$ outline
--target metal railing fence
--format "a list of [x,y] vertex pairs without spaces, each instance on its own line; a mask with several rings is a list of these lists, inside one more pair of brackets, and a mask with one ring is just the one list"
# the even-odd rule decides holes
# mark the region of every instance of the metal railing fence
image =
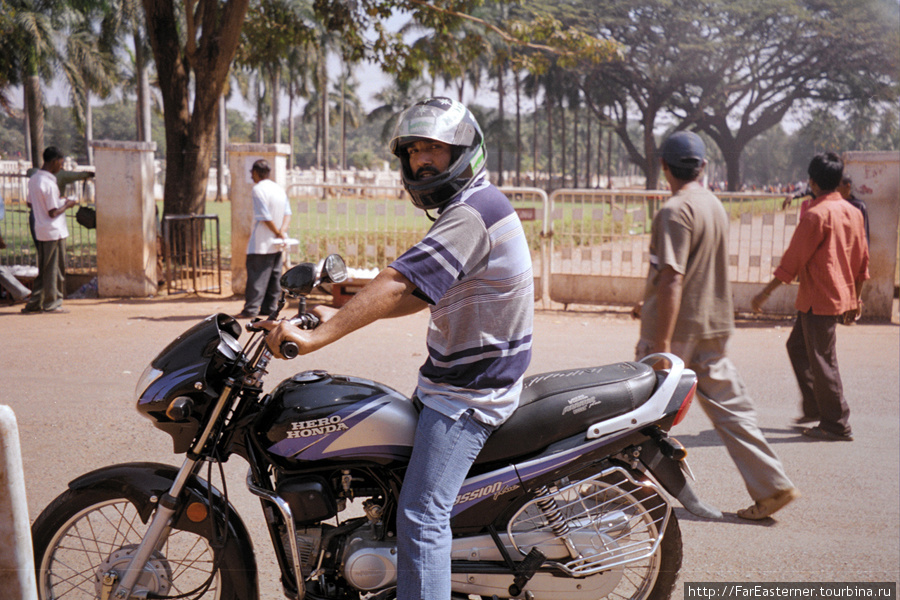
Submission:
[[[523,222],[531,247],[537,275],[569,274],[643,278],[647,274],[650,226],[656,211],[669,196],[668,191],[559,189],[548,195],[541,189],[504,187],[504,191],[513,203]],[[291,235],[301,240],[298,251],[300,260],[316,261],[333,252],[340,252],[352,267],[363,269],[382,269],[426,233],[430,225],[422,211],[412,206],[402,188],[381,186],[348,186],[336,184],[305,184],[288,188],[295,210],[291,225]],[[733,282],[767,283],[789,242],[798,220],[798,207],[781,210],[782,196],[753,193],[719,193],[719,197],[730,216],[729,258],[731,278]]]
[[[648,269],[650,232],[653,216],[670,194],[666,191],[631,191],[560,189],[550,194],[551,273],[624,277],[645,277]],[[741,193],[717,193],[730,217],[729,248],[730,275],[732,282],[767,283],[788,245],[798,220],[798,206],[781,210],[782,197],[769,194]]]
[[[292,203],[293,214],[290,226],[290,235],[299,239],[296,260],[315,262],[332,253],[340,253],[351,268],[366,270],[382,270],[426,234],[432,224],[423,211],[413,206],[402,187],[304,183],[290,186],[287,191]],[[541,253],[548,206],[546,193],[536,188],[503,188],[522,219],[531,247],[536,273],[545,262]]]
[[166,288],[168,294],[204,292],[222,294],[222,276],[219,221],[217,215],[170,215],[164,217],[162,225]]

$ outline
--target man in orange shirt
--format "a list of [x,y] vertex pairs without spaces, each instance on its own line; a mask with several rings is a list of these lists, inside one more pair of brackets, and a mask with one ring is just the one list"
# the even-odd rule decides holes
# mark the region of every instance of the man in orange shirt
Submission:
[[754,311],[759,312],[773,290],[781,284],[800,279],[795,307],[798,315],[786,346],[802,395],[802,415],[796,419],[797,426],[818,421],[816,426],[802,429],[802,434],[815,439],[833,441],[853,441],[849,418],[849,408],[844,397],[836,353],[836,326],[839,321],[850,322],[859,316],[862,305],[860,297],[863,282],[869,278],[868,267],[869,256],[862,213],[849,203],[836,191],[842,180],[844,163],[834,152],[816,154],[809,165],[808,172],[814,199],[801,218],[771,282],[752,301]]

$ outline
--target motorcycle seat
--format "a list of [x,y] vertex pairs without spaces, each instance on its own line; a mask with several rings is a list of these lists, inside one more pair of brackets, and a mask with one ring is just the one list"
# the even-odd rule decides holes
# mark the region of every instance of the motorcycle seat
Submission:
[[624,414],[644,404],[651,396],[657,384],[656,372],[648,364],[633,362],[623,362],[604,366],[545,373],[525,378],[518,408],[511,417],[490,436],[474,464],[481,464],[512,459],[539,451],[551,444],[582,432],[595,423]]

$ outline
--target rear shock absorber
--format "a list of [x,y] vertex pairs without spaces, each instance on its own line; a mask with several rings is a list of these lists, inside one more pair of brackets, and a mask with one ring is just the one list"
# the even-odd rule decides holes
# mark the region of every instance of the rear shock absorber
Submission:
[[535,501],[545,517],[554,533],[564,544],[572,559],[578,559],[582,557],[575,547],[569,536],[570,531],[567,523],[560,511],[557,503],[547,486],[542,486],[537,489],[538,497]]

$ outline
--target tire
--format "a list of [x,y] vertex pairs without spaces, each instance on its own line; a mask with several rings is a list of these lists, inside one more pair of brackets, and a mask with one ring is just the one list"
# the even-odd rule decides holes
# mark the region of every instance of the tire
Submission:
[[660,558],[660,565],[655,582],[646,600],[668,600],[671,596],[674,589],[682,561],[683,553],[682,538],[679,524],[676,515],[672,512],[665,530],[664,536],[657,554]]
[[[41,600],[83,600],[100,598],[104,573],[126,567],[130,555],[140,542],[149,524],[142,522],[137,506],[117,491],[102,489],[67,490],[55,499],[34,522],[32,529],[38,592]],[[212,579],[202,598],[217,600],[236,600],[234,574],[244,573],[245,567],[232,553],[215,550],[208,537],[209,520],[196,524],[196,531],[172,529],[161,551],[154,552],[136,586],[134,591],[145,590],[153,594],[175,596],[192,592],[188,597],[198,597],[212,574]]]

